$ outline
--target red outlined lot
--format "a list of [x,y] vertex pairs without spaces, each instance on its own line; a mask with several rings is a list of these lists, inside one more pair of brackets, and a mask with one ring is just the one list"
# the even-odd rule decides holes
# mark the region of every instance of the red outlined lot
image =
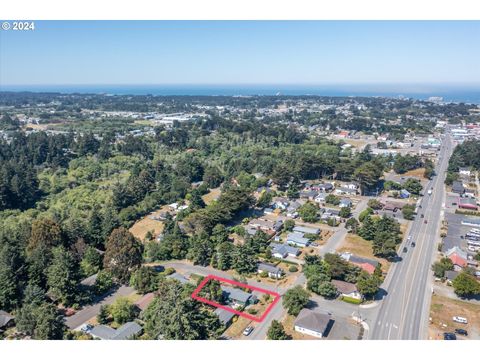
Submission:
[[[191,295],[193,299],[230,312],[253,321],[262,322],[271,310],[279,300],[280,296],[278,293],[246,284],[213,275],[209,275],[205,277]],[[217,302],[206,299],[198,295],[201,290],[210,280],[216,280],[220,282],[226,283],[237,286],[267,294],[268,294],[274,297],[272,302],[260,317],[251,315],[234,309],[228,306],[222,305]]]

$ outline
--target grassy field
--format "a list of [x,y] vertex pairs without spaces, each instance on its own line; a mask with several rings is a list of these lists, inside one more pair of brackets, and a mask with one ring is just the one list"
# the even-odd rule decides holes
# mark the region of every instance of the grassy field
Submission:
[[218,186],[218,188],[211,189],[210,192],[202,196],[203,201],[208,205],[209,204],[220,196],[221,192],[221,190]]
[[365,240],[359,236],[350,233],[346,235],[346,236],[338,250],[339,253],[344,252],[349,252],[355,255],[379,261],[382,265],[382,270],[387,273],[390,265],[390,264],[387,260],[373,256],[372,242]]
[[[467,339],[480,339],[480,305],[465,302],[460,300],[456,300],[434,294],[433,293],[430,311],[429,339],[443,339],[443,332],[453,332],[457,328],[461,328],[466,330],[470,333]],[[455,316],[461,316],[467,318],[469,324],[461,324],[453,322],[452,317]],[[461,335],[456,338],[465,338]]]
[[405,173],[403,176],[408,176],[417,177],[421,179],[423,179],[423,175],[425,170],[425,168],[419,168],[417,169],[411,170]]
[[164,225],[163,221],[154,220],[149,217],[154,216],[161,212],[165,212],[170,208],[166,205],[160,209],[156,211],[149,214],[140,220],[135,223],[129,230],[134,236],[143,241],[147,232],[151,231],[155,236],[159,234],[163,231]]

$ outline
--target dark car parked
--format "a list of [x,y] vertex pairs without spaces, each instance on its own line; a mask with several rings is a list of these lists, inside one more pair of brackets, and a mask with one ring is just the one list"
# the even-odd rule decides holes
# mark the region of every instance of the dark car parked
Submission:
[[444,340],[455,340],[457,339],[455,334],[453,333],[446,333],[448,332],[444,333]]
[[462,329],[455,329],[455,333],[460,334],[458,335],[468,336],[468,332],[466,330]]

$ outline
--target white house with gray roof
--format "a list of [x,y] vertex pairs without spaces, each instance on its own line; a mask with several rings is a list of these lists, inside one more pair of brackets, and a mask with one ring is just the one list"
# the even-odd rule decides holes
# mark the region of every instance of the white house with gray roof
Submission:
[[310,242],[309,238],[305,238],[303,233],[299,233],[293,232],[294,233],[289,233],[287,236],[287,244],[288,244],[300,247],[307,247]]

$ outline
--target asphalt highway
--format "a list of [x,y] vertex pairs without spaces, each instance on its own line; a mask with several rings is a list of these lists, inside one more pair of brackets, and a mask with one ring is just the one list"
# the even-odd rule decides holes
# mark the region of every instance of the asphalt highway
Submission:
[[[439,155],[439,160],[436,167],[436,176],[428,184],[417,215],[410,228],[411,240],[406,239],[400,248],[399,255],[402,259],[393,265],[384,283],[383,287],[387,292],[383,300],[377,308],[377,315],[371,324],[370,339],[401,339],[405,340],[426,339],[430,299],[432,292],[432,279],[431,266],[439,236],[439,232],[445,193],[444,186],[445,174],[452,149],[452,142],[448,132],[444,139]],[[428,195],[428,189],[432,189],[432,194]],[[416,243],[415,247],[410,246],[412,242]],[[402,252],[405,247],[408,252]]]

